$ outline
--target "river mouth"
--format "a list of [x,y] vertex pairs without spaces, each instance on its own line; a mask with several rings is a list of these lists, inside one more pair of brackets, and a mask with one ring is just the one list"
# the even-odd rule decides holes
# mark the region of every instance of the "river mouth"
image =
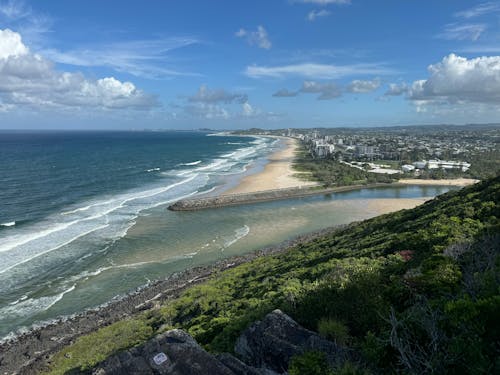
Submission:
[[[316,196],[189,212],[171,212],[163,205],[142,212],[125,236],[114,242],[103,252],[95,254],[91,253],[82,255],[70,265],[58,266],[44,271],[43,278],[48,285],[34,294],[28,294],[36,280],[27,278],[25,282],[9,290],[9,303],[3,306],[0,321],[0,335],[4,336],[12,331],[61,316],[70,315],[105,303],[140,287],[154,280],[162,279],[174,273],[198,266],[211,264],[228,257],[240,255],[278,244],[297,236],[329,227],[366,219],[387,212],[403,208],[411,208],[434,196],[447,192],[451,187],[430,186],[406,186],[363,189]],[[46,298],[52,298],[42,310],[38,305],[47,302]]]

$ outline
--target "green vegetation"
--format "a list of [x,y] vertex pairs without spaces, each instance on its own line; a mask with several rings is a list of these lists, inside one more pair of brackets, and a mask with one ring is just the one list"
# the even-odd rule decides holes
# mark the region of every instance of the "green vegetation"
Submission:
[[65,374],[70,371],[75,373],[88,371],[112,354],[144,342],[152,336],[153,332],[153,328],[147,324],[147,320],[133,319],[129,320],[124,320],[103,328],[91,335],[79,337],[75,343],[59,352],[53,359],[54,365],[50,375]]
[[[411,210],[404,210],[350,225],[309,242],[297,245],[285,253],[260,258],[216,275],[207,282],[186,290],[179,298],[156,310],[149,311],[133,320],[118,323],[83,338],[56,356],[53,367],[55,373],[61,373],[63,369],[88,368],[112,352],[132,346],[163,329],[165,325],[185,329],[210,351],[232,351],[235,340],[248,325],[274,309],[280,308],[304,326],[339,342],[344,342],[359,354],[360,361],[357,365],[346,364],[332,373],[352,374],[371,373],[450,373],[465,374],[500,373],[499,321],[500,311],[500,223],[499,218],[500,176],[457,191],[447,193]],[[306,354],[292,361],[291,372],[306,374],[300,370],[307,363],[322,363],[321,355]],[[330,372],[309,372],[321,374]]]
[[304,149],[298,154],[294,164],[294,169],[303,174],[310,176],[312,180],[317,181],[326,186],[341,186],[359,184],[364,184],[380,182],[390,182],[397,181],[390,176],[383,174],[370,173],[364,170],[352,167],[333,159],[315,159]]
[[323,318],[319,320],[317,330],[320,335],[321,336],[340,345],[346,345],[349,340],[349,335],[347,326],[343,323],[333,318]]
[[321,352],[310,351],[298,356],[295,356],[290,362],[288,371],[289,375],[334,375],[333,371],[329,367],[325,354]]

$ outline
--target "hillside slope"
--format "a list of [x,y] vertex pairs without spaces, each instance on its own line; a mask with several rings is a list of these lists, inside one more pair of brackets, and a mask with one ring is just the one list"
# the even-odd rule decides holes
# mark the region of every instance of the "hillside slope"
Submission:
[[[412,210],[405,210],[350,225],[309,242],[298,245],[281,254],[263,257],[221,273],[207,282],[189,289],[179,298],[127,321],[123,321],[81,338],[54,357],[51,366],[52,373],[63,373],[67,370],[88,370],[114,352],[142,342],[147,338],[171,328],[183,328],[208,350],[216,352],[232,352],[236,339],[249,324],[278,307],[305,327],[318,332],[324,337],[351,348],[358,353],[358,364],[345,364],[349,369],[363,373],[500,373],[499,348],[500,326],[496,323],[500,312],[500,226],[499,222],[500,176],[472,186],[440,196]],[[313,368],[311,363],[322,358],[313,354],[305,358],[298,358],[294,365],[300,373],[300,365]],[[309,373],[331,373],[319,366],[322,372]]]

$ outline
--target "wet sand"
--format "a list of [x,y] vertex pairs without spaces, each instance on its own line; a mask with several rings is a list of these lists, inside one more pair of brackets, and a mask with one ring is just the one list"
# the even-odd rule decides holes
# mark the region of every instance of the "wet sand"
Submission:
[[372,210],[376,212],[376,215],[380,215],[405,209],[410,209],[424,203],[429,200],[434,199],[431,197],[423,197],[421,198],[395,198],[373,199],[369,200],[367,205],[367,209],[371,211]]

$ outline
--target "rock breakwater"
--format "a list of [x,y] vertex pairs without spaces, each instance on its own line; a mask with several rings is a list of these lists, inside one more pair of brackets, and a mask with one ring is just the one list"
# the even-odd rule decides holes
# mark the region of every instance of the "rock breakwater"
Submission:
[[228,206],[249,204],[275,200],[281,200],[305,197],[309,196],[329,194],[339,192],[355,190],[365,188],[369,188],[385,186],[398,186],[401,184],[395,183],[376,183],[367,185],[355,185],[327,188],[306,188],[304,187],[268,190],[250,193],[234,194],[222,195],[211,197],[204,197],[180,200],[169,206],[168,209],[174,211],[191,211]]

